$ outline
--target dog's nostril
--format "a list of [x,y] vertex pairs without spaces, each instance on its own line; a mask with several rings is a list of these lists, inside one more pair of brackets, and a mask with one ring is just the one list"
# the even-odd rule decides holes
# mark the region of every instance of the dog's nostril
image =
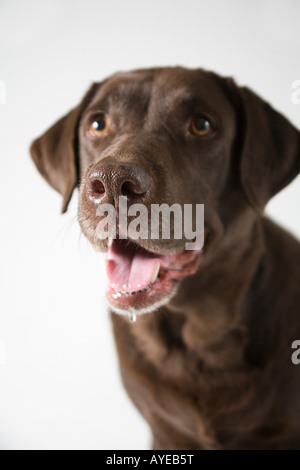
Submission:
[[96,195],[101,195],[105,193],[105,187],[101,180],[99,179],[93,179],[90,183],[90,187],[93,193],[98,194]]
[[138,175],[129,179],[125,180],[121,185],[120,194],[126,196],[131,197],[144,195],[147,191],[149,187],[149,179],[147,175],[141,174],[143,175]]
[[117,201],[120,196],[126,196],[128,199],[136,201],[147,196],[150,186],[150,178],[146,172],[138,165],[130,162],[124,162],[121,164],[108,162],[100,162],[91,168],[86,178],[88,197],[97,204],[106,200],[113,201]]
[[137,184],[133,183],[135,182],[128,181],[126,181],[122,184],[121,189],[121,195],[126,195],[141,194],[141,191]]

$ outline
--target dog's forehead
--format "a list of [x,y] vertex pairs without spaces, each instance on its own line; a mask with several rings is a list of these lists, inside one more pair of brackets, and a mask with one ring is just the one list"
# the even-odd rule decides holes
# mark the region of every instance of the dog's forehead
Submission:
[[227,101],[221,86],[220,87],[221,77],[217,80],[215,74],[201,69],[188,69],[177,67],[179,68],[170,68],[162,69],[155,79],[155,84],[152,88],[152,96],[156,102],[164,102],[167,107],[177,106],[181,103],[195,103],[199,101],[204,104],[213,104]]
[[145,94],[150,95],[153,84],[155,79],[155,75],[154,71],[150,70],[144,70],[146,71],[119,72],[111,76],[104,80],[99,90],[98,95],[99,98],[108,96],[115,97],[119,98],[126,95],[133,95],[131,94],[141,95]]
[[104,81],[93,101],[109,97],[116,102],[122,98],[131,97],[146,99],[154,98],[159,100],[170,96],[174,103],[188,101],[198,97],[213,96],[223,95],[214,75],[202,69],[196,69],[192,70],[179,67],[170,67],[164,68],[143,69],[130,72],[120,72],[115,74]]

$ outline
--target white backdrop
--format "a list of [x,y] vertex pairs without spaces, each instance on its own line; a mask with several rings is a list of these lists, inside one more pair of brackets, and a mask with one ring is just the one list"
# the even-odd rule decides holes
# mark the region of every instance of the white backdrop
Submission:
[[[28,148],[31,141],[79,101],[89,84],[119,70],[158,65],[199,66],[232,76],[241,84],[248,85],[270,102],[300,128],[300,104],[292,104],[292,82],[300,79],[300,2],[296,0],[204,0],[44,0],[0,0],[0,80],[2,84],[2,99],[0,103],[1,214],[0,273],[0,449],[138,449],[149,448],[151,441],[149,429],[127,397],[121,385],[109,318],[105,306],[105,285],[99,258],[80,234],[76,218],[76,196],[67,215],[60,216],[61,199],[38,175],[29,157]],[[300,236],[300,182],[299,178],[269,203],[267,213]],[[3,104],[3,83],[6,87],[6,103]]]

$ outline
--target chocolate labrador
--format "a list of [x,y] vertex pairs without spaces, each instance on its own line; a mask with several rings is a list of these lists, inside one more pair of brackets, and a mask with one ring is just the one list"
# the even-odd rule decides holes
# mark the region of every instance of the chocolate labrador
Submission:
[[[66,211],[74,188],[80,187],[78,218],[83,232],[98,252],[105,252],[108,283],[107,295],[112,311],[112,320],[124,385],[133,401],[152,428],[154,449],[300,449],[300,368],[291,361],[293,340],[300,339],[300,249],[298,240],[264,216],[264,208],[269,199],[288,184],[300,172],[300,133],[290,122],[249,89],[237,86],[233,80],[201,69],[193,70],[177,67],[148,69],[116,74],[100,83],[93,84],[79,105],[31,144],[31,155],[40,173],[63,197],[62,212]],[[149,209],[155,205],[182,208],[204,204],[203,245],[187,250],[185,236],[176,237],[173,232],[175,215],[170,223],[171,237],[151,236],[150,228],[143,230],[150,236],[124,237],[124,229],[135,219],[130,211],[134,203]],[[115,208],[115,220],[121,219],[119,203],[122,196],[127,205],[129,218],[123,227],[119,224],[113,237],[107,228],[109,207]],[[198,222],[193,211],[192,223]]]

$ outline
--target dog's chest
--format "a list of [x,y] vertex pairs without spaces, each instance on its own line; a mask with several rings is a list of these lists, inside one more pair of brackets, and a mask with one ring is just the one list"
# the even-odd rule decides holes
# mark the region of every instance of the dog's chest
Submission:
[[166,330],[167,325],[157,321],[157,319],[143,322],[138,319],[135,325],[131,325],[127,322],[118,320],[114,322],[116,338],[121,367],[123,381],[128,393],[135,404],[150,424],[153,429],[165,429],[164,435],[175,432],[185,440],[198,444],[199,448],[220,448],[218,433],[219,423],[227,419],[228,410],[233,411],[239,409],[247,408],[253,396],[255,381],[251,375],[239,370],[224,373],[219,370],[205,367],[203,359],[193,348],[189,348],[183,341],[183,323],[179,320],[174,328],[176,333]]

